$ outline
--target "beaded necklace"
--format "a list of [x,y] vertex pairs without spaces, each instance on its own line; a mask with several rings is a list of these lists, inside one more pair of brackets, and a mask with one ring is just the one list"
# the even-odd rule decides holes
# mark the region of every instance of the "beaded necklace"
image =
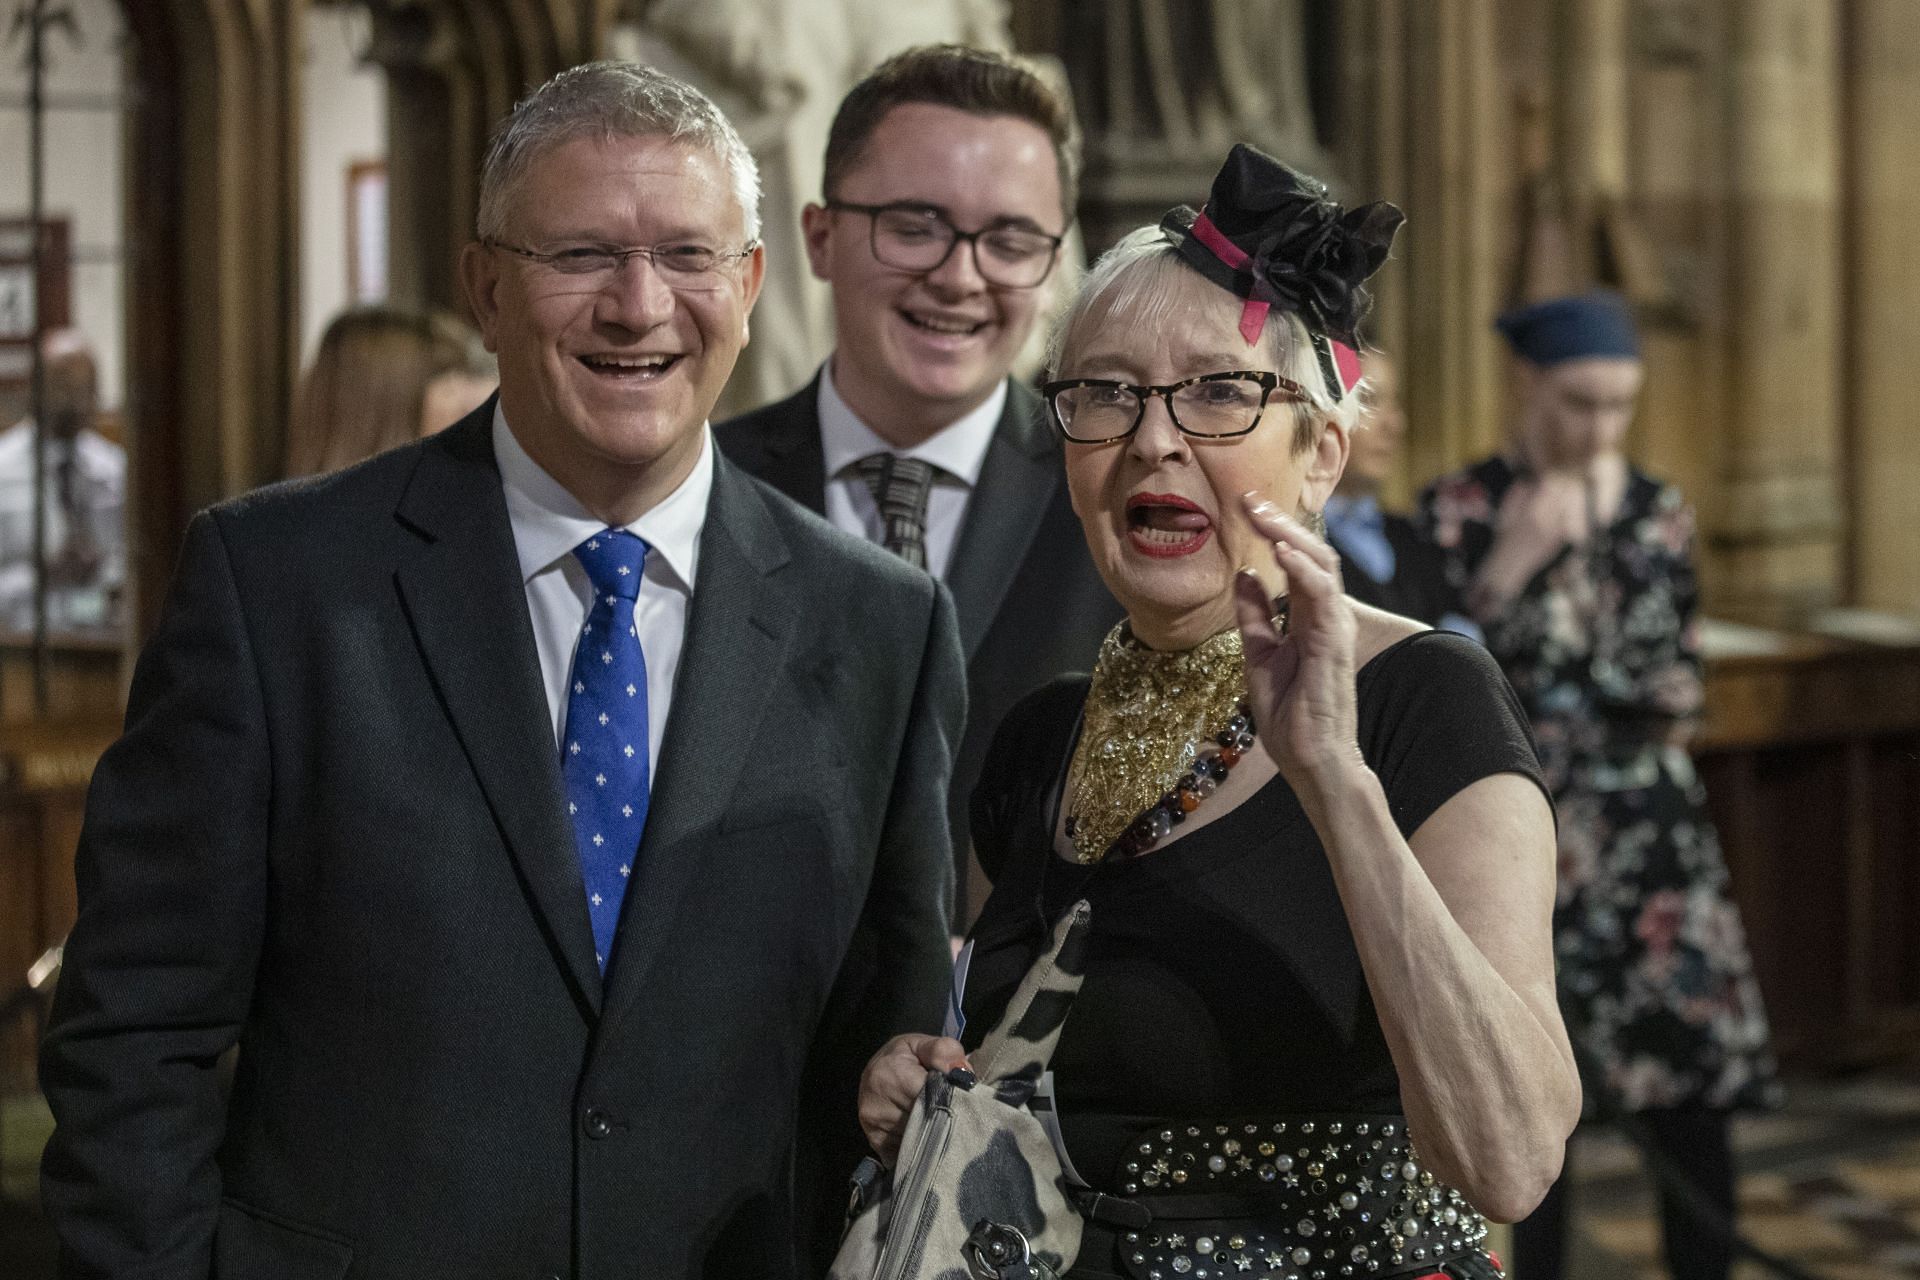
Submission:
[[1161,652],[1141,646],[1122,622],[1103,642],[1086,702],[1081,735],[1072,759],[1066,789],[1069,804],[1065,830],[1081,863],[1093,865],[1112,852],[1124,857],[1137,856],[1160,842],[1216,789],[1256,739],[1246,696],[1242,643],[1238,629],[1225,630],[1186,652]]

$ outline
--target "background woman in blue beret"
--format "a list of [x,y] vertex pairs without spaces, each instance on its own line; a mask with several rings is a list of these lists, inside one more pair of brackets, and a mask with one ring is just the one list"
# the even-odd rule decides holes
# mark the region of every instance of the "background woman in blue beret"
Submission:
[[[1726,1117],[1735,1109],[1769,1104],[1776,1090],[1767,1026],[1721,852],[1684,744],[1703,695],[1693,624],[1697,600],[1691,512],[1678,490],[1635,469],[1622,450],[1644,373],[1632,315],[1617,294],[1597,292],[1521,307],[1496,321],[1518,358],[1520,415],[1511,450],[1434,483],[1421,497],[1421,523],[1446,556],[1449,576],[1524,703],[1557,807],[1559,860],[1555,945],[1561,1006],[1581,1064],[1590,1112],[1635,1115],[1639,1131],[1731,1218],[1735,1188]],[[1668,1265],[1676,1280],[1725,1280],[1732,1252],[1724,1226],[1690,1212],[1683,1200],[1663,1192],[1661,1208]],[[1539,1210],[1515,1230],[1516,1269],[1525,1280],[1556,1280],[1561,1273],[1567,1205],[1565,1173]]]

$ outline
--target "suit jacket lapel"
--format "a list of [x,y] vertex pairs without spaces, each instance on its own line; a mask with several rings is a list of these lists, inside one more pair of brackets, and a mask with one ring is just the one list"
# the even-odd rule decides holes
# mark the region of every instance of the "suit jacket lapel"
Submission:
[[755,441],[765,457],[763,466],[749,468],[762,480],[813,512],[825,513],[824,456],[818,410],[819,375],[804,388],[765,416],[755,433]]
[[399,504],[397,517],[423,538],[423,547],[396,575],[419,648],[560,963],[590,1016],[600,1012],[601,984],[581,877],[514,539],[491,443],[492,401],[427,444]]
[[625,898],[615,959],[610,973],[606,1022],[613,1023],[648,981],[684,891],[703,868],[713,829],[727,810],[765,704],[769,682],[779,678],[798,614],[786,595],[770,590],[766,578],[787,561],[786,545],[749,480],[723,456],[717,458],[713,492],[701,537],[697,577],[673,700],[657,766],[636,871]]
[[982,466],[950,564],[946,582],[954,598],[965,655],[971,662],[1028,552],[1057,485],[1065,483],[1060,455],[1047,432],[1038,398],[1017,382],[1010,384],[1007,401]]

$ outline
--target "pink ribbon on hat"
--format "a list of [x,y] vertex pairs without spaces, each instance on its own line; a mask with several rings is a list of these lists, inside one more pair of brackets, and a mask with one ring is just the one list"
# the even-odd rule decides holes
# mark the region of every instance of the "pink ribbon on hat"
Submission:
[[[1232,270],[1245,270],[1252,264],[1251,256],[1225,236],[1210,219],[1203,207],[1193,223],[1192,233],[1206,248]],[[1329,337],[1327,341],[1331,349],[1341,385],[1339,389],[1342,398],[1356,387],[1361,377],[1359,354],[1355,349]],[[1239,330],[1249,346],[1257,345],[1270,309],[1270,303],[1249,297],[1244,303]]]

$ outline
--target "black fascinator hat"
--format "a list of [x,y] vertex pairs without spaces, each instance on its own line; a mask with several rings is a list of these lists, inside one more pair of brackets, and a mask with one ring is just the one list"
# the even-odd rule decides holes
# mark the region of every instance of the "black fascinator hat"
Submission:
[[1276,306],[1298,313],[1307,327],[1326,382],[1338,402],[1359,379],[1356,330],[1372,304],[1363,283],[1383,266],[1405,214],[1382,200],[1347,211],[1328,198],[1325,185],[1244,143],[1235,145],[1213,182],[1207,203],[1198,213],[1184,205],[1167,212],[1159,227],[1183,258],[1203,276],[1245,300],[1240,329],[1250,345],[1257,343],[1269,309]]

